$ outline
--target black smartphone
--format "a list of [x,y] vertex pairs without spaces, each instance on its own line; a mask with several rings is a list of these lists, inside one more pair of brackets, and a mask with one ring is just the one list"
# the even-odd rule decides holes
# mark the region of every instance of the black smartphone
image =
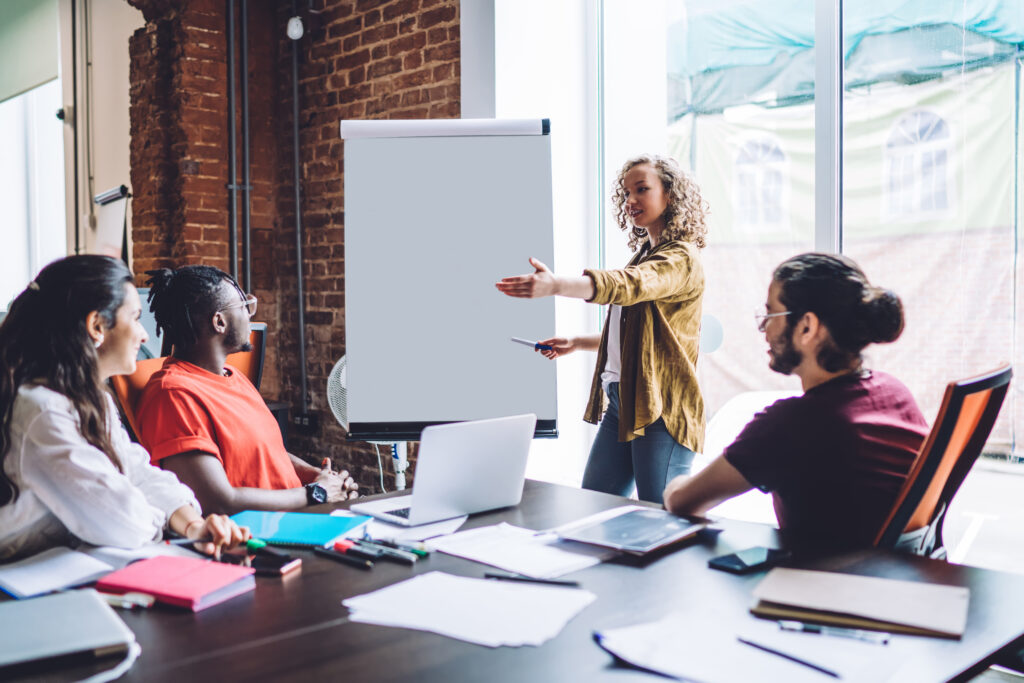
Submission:
[[773,549],[765,547],[752,547],[735,553],[719,556],[708,560],[708,567],[733,573],[742,574],[760,571],[774,566],[789,559],[790,555],[788,551]]
[[297,569],[301,566],[302,558],[289,555],[281,554],[270,555],[266,554],[257,554],[252,559],[251,566],[255,571],[256,575],[265,576],[280,576]]

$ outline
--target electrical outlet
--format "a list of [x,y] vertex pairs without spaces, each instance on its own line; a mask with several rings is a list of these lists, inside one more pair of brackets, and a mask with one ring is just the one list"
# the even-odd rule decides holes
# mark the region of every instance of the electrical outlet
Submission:
[[296,433],[310,435],[318,433],[319,427],[319,419],[317,413],[295,413],[292,418],[292,426]]

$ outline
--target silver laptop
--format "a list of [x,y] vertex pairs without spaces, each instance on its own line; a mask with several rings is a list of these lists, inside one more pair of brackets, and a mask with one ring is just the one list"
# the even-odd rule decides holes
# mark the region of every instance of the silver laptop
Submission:
[[[134,634],[106,602],[92,588],[65,592],[0,604],[0,667],[23,665],[71,655],[99,657],[124,653],[135,641]],[[4,671],[0,670],[0,681],[6,677]]]
[[518,504],[522,496],[527,458],[536,423],[534,413],[500,418],[456,423],[426,427],[422,433],[412,494],[351,505],[351,511],[403,526],[414,526]]

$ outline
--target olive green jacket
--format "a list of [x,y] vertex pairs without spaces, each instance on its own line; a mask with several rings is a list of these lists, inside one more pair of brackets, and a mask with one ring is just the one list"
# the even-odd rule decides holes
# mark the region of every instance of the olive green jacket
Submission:
[[[585,270],[585,274],[593,280],[595,292],[592,302],[622,306],[621,335],[621,356],[619,440],[625,442],[644,435],[644,428],[662,418],[668,431],[678,443],[696,452],[702,452],[705,422],[703,398],[696,378],[704,277],[697,247],[687,242],[669,240],[648,251],[641,249],[622,270]],[[605,321],[589,400],[584,419],[596,425],[607,404],[600,377],[606,364],[609,326]]]

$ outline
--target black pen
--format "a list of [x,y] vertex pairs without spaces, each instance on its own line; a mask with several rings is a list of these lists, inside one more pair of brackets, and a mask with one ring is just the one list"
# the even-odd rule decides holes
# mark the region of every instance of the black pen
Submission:
[[746,639],[742,637],[737,637],[738,641],[763,651],[780,657],[815,670],[832,677],[840,679],[840,675],[836,672],[792,655]]
[[547,579],[513,575],[492,573],[485,573],[484,578],[489,579],[524,582],[569,587],[580,587],[579,582],[570,580]]
[[372,569],[374,565],[372,561],[358,558],[325,548],[318,547],[314,547],[313,552],[318,555],[328,558],[341,563],[348,564],[352,566],[367,570]]

